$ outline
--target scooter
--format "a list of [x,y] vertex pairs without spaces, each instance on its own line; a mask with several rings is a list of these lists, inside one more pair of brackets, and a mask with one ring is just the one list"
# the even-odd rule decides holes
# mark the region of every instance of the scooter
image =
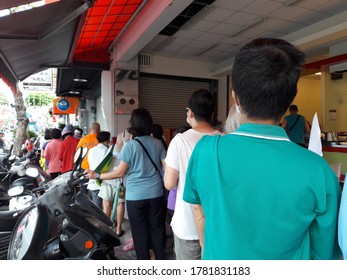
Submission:
[[6,260],[7,258],[9,244],[12,233],[13,230],[16,223],[21,215],[24,211],[22,210],[19,210],[15,211],[0,211],[0,260]]
[[11,146],[9,152],[0,154],[0,210],[8,210],[9,202],[11,198],[7,193],[9,188],[9,171],[12,165],[16,158],[14,155],[11,155],[13,146]]
[[[30,206],[34,199],[36,197],[41,194],[39,192],[35,192],[35,188],[38,188],[40,183],[38,182],[45,182],[41,175],[36,168],[30,168],[28,164],[24,161],[18,161],[21,163],[15,165],[16,169],[20,170],[19,174],[23,176],[21,177],[13,181],[10,188],[7,192],[3,192],[8,196],[7,201],[8,205],[1,208],[1,209],[6,211],[0,211],[0,260],[6,260],[7,258],[9,243],[14,227],[20,216],[24,213],[24,209]],[[11,174],[18,178],[18,174],[12,170]],[[9,182],[13,176],[9,176],[10,172],[5,175],[9,178]],[[24,169],[20,168],[21,164],[25,167]],[[23,175],[22,170],[26,170],[24,175]],[[9,161],[10,164],[15,162]],[[12,169],[8,167],[8,165],[7,168]]]
[[114,247],[122,245],[112,228],[112,221],[84,194],[80,193],[81,181],[84,179],[82,170],[76,170],[86,153],[86,149],[78,148],[75,154],[75,166],[73,170],[63,174],[47,183],[42,188],[46,189],[42,195],[35,199],[31,206],[27,208],[16,224],[9,244],[8,255],[8,260],[27,260],[31,259],[35,260],[42,259],[52,260],[61,259],[115,259],[114,254]]
[[[21,158],[15,158],[8,160],[5,168],[9,171],[4,172],[5,176],[3,177],[2,182],[7,182],[3,186],[0,194],[0,198],[2,193],[4,197],[3,202],[3,206],[0,210],[14,210],[23,209],[29,206],[33,198],[36,194],[32,192],[32,189],[37,188],[50,178],[48,174],[42,170],[42,168],[32,163],[36,161],[37,154],[37,150],[33,150]],[[29,176],[25,173],[33,167],[35,167],[34,170],[39,171],[36,176]],[[17,187],[13,193],[12,188],[18,186],[22,187],[20,192]]]

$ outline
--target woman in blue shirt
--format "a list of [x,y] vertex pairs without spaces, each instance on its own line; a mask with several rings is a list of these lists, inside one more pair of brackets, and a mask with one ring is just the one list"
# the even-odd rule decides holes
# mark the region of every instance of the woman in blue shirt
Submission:
[[[156,259],[165,259],[165,201],[162,177],[166,152],[161,142],[157,139],[151,136],[153,124],[152,116],[146,109],[140,108],[133,111],[130,121],[130,127],[128,130],[133,139],[127,142],[118,156],[120,162],[114,171],[100,174],[88,170],[86,174],[87,178],[111,179],[122,177],[127,174],[126,202],[130,225],[137,258],[143,260],[150,259],[149,249],[152,248]],[[146,153],[141,144],[147,149],[148,155]]]

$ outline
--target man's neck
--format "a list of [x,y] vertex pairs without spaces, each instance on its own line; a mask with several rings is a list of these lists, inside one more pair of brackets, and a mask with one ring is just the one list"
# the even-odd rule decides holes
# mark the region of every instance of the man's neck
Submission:
[[280,121],[278,121],[270,119],[246,119],[243,123],[251,123],[258,124],[273,125],[277,125],[275,126],[279,125]]
[[215,131],[215,130],[209,123],[205,122],[197,122],[195,121],[192,126],[192,129],[198,132],[203,133],[211,133]]

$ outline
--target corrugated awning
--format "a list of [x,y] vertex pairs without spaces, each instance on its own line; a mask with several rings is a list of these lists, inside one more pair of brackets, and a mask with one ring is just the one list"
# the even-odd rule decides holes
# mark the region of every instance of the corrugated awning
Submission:
[[[70,68],[82,68],[102,70],[109,69],[110,60],[109,51],[110,46],[119,35],[142,3],[143,0],[66,0],[61,0],[51,4],[0,18],[0,75],[14,86],[18,80],[23,80],[32,74],[51,67],[62,69],[61,73]],[[6,0],[0,2],[0,9],[6,8],[17,5],[25,4],[33,1],[21,0]],[[65,91],[70,86],[56,87]]]
[[66,64],[68,60],[69,55],[72,50],[72,43],[76,34],[76,29],[79,23],[84,8],[85,11],[89,8],[79,0],[61,0],[61,1],[0,18],[0,70],[7,69],[2,72],[3,76],[12,84],[19,80],[23,80],[34,73],[52,67],[58,67]]
[[109,63],[109,56],[108,49],[112,43],[118,36],[137,10],[143,1],[144,0],[98,0],[88,11],[80,34],[76,48],[74,52],[73,61],[78,62]]

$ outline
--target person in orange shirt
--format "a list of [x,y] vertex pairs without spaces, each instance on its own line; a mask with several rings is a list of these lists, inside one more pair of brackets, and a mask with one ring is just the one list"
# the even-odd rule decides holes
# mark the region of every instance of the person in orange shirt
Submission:
[[[100,131],[100,124],[97,122],[93,122],[90,127],[89,130],[89,134],[81,138],[78,143],[76,149],[80,147],[85,148],[86,146],[89,150],[94,147],[98,144],[97,135]],[[81,164],[81,168],[85,170],[89,170],[88,156],[88,152]],[[89,181],[87,179],[86,182],[82,182],[81,191],[83,193],[87,194],[88,190],[87,189],[87,184],[85,184]]]

